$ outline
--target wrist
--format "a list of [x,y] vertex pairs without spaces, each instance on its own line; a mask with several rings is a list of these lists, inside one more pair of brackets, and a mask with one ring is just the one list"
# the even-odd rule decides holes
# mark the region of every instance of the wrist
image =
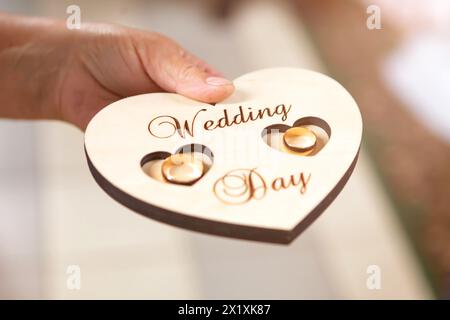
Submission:
[[2,85],[0,89],[0,100],[2,104],[0,116],[14,118],[37,119],[41,118],[52,119],[59,118],[58,112],[57,89],[61,71],[67,57],[64,44],[70,33],[65,27],[61,27],[61,22],[48,19],[18,17],[1,14],[0,19],[0,35],[4,40],[0,46],[0,81]]

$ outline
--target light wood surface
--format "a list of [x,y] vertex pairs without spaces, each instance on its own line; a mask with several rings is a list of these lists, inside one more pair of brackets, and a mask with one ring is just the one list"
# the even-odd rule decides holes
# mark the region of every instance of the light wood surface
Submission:
[[[335,198],[346,182],[355,164],[361,140],[362,122],[358,107],[348,92],[334,80],[316,72],[291,68],[277,68],[252,72],[235,80],[236,92],[223,102],[214,106],[197,102],[175,94],[161,93],[141,95],[120,100],[103,109],[90,122],[85,135],[85,147],[89,165],[96,180],[108,194],[126,206],[149,217],[178,226],[198,231],[232,237],[272,242],[289,243],[315,219]],[[176,153],[180,148],[194,144],[207,147],[213,153],[213,164],[206,174],[192,186],[184,186],[161,182],[148,176],[141,167],[142,159],[152,153]],[[264,129],[274,125],[292,125],[305,122],[310,125],[325,123],[330,136],[328,141],[318,153],[311,156],[296,155],[272,148],[263,141]],[[176,130],[177,121],[181,127]]]

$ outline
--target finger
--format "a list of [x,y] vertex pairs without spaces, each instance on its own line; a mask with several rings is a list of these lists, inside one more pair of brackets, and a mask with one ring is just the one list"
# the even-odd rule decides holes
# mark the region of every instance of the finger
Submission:
[[194,64],[207,73],[212,76],[223,77],[225,76],[219,71],[214,68],[210,65],[204,61],[193,55],[188,53],[186,53],[185,56],[187,57],[188,61]]
[[159,45],[159,49],[152,48],[155,53],[148,55],[150,59],[147,70],[151,78],[162,88],[167,91],[178,93],[193,99],[209,103],[214,103],[222,100],[229,96],[234,90],[232,82],[224,78],[216,71],[205,63],[198,59],[187,53],[177,45],[170,40],[164,39]]

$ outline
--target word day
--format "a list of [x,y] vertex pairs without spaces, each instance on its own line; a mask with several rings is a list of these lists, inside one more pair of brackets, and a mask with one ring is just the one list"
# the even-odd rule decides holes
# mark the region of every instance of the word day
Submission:
[[227,172],[226,174],[216,181],[213,187],[213,192],[219,200],[227,204],[241,204],[246,203],[251,200],[258,200],[264,198],[268,190],[280,191],[292,188],[296,188],[299,190],[299,194],[303,195],[306,191],[311,178],[311,173],[307,174],[303,172],[292,174],[287,177],[277,177],[269,181],[258,172],[256,168],[251,169],[237,169]]

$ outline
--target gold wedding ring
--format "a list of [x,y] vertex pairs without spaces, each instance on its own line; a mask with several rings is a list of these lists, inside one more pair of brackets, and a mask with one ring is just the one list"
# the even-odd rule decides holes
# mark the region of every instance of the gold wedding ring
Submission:
[[316,144],[317,138],[313,131],[307,128],[303,127],[294,127],[289,129],[284,133],[283,137],[283,141],[286,147],[293,151],[298,152],[304,152],[312,150]]
[[195,153],[179,153],[170,156],[163,161],[161,168],[163,176],[168,182],[176,184],[186,185],[190,185],[192,184],[201,178],[205,170],[204,164],[201,158]]

